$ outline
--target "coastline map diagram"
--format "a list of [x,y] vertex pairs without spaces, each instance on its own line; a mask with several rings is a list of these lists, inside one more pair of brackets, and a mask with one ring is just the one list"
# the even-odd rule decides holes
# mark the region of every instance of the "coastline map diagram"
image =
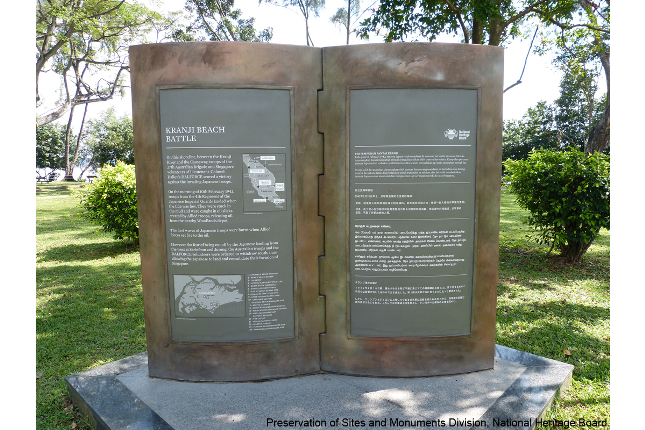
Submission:
[[242,154],[244,166],[243,184],[244,198],[244,212],[267,211],[275,211],[286,210],[286,192],[285,188],[286,168],[286,158],[285,154]]
[[244,279],[243,275],[174,275],[174,285],[176,310],[177,316],[184,317],[245,317],[246,313]]

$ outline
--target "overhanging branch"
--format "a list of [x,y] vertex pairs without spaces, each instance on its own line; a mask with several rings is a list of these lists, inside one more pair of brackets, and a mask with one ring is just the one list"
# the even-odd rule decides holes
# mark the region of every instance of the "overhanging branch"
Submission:
[[449,0],[444,0],[444,1],[448,6],[451,10],[457,14],[457,18],[460,24],[462,31],[464,35],[464,43],[468,44],[470,39],[467,29],[463,20],[461,10],[455,7],[453,3]]
[[611,30],[603,28],[594,26],[587,24],[569,24],[560,22],[551,17],[546,11],[540,9],[535,7],[531,7],[530,11],[534,12],[540,15],[546,19],[546,20],[564,30],[569,30],[575,28],[587,28],[591,30],[609,34]]
[[522,71],[520,77],[517,82],[504,89],[503,93],[504,93],[510,89],[522,83],[522,81],[521,80],[525,71],[526,65],[535,39],[539,28],[539,26],[536,26],[536,29],[529,48],[527,53]]

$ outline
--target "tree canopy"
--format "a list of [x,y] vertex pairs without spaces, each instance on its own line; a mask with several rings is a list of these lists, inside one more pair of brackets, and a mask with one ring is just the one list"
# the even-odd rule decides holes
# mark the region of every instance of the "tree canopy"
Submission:
[[64,155],[64,150],[66,130],[65,126],[58,124],[47,124],[36,128],[36,168],[41,169],[50,169],[54,170],[63,169],[65,164]]
[[255,18],[242,18],[242,10],[234,8],[234,0],[186,0],[185,8],[194,18],[191,24],[175,33],[175,40],[198,40],[202,37],[198,34],[201,30],[210,41],[235,41],[266,42],[270,41],[273,35],[273,31],[271,27],[259,31],[255,29]]
[[430,41],[434,40],[438,35],[447,33],[459,35],[464,43],[481,44],[499,46],[511,38],[521,35],[521,26],[528,18],[535,17],[546,23],[559,23],[566,27],[571,26],[574,13],[581,7],[581,3],[591,3],[586,0],[382,0],[378,8],[373,10],[373,16],[365,20],[361,25],[360,34],[365,38],[370,31],[385,32],[384,37],[386,41],[404,40],[407,36],[420,37]]
[[504,121],[504,125],[502,155],[503,160],[520,160],[528,158],[531,151],[542,148],[547,149],[558,147],[556,128],[554,121],[554,107],[548,104],[544,101],[540,101],[533,107],[528,109],[521,119]]
[[61,79],[62,94],[51,111],[37,116],[36,125],[42,125],[59,119],[75,105],[92,103],[110,99],[122,89],[123,72],[128,70],[127,53],[127,46],[137,41],[144,42],[146,34],[156,22],[162,19],[161,15],[132,0],[37,0],[36,7],[36,106],[41,105],[44,100],[39,83],[42,74],[48,72],[56,73]]
[[[325,0],[264,0],[264,2],[288,8],[296,8],[302,16],[305,22],[305,33],[307,46],[314,46],[314,44],[309,31],[309,22],[310,18],[319,16],[320,12],[325,7]],[[259,0],[261,4],[263,0]]]
[[565,73],[560,83],[560,96],[551,104],[541,101],[527,111],[520,120],[504,120],[503,148],[503,159],[521,160],[526,159],[533,150],[544,149],[554,149],[567,150],[573,148],[584,150],[590,134],[604,112],[606,103],[606,96],[599,99],[595,99],[596,85],[592,77],[582,73],[577,74]]
[[89,163],[93,168],[97,169],[107,165],[115,166],[119,162],[123,162],[127,164],[134,164],[134,152],[132,119],[127,114],[117,118],[114,109],[111,108],[101,113],[99,118],[89,121],[88,126],[88,130],[86,143],[89,150]]
[[501,46],[514,38],[527,36],[527,25],[539,23],[542,27],[541,43],[536,47],[538,52],[555,51],[557,65],[570,74],[579,75],[591,65],[598,63],[604,72],[608,90],[606,106],[589,134],[585,147],[585,153],[601,151],[609,145],[610,108],[609,103],[610,73],[610,0],[381,0],[379,6],[373,10],[373,15],[361,23],[358,34],[365,39],[370,32],[384,33],[385,41],[398,41],[424,39],[433,41],[441,34],[459,35],[463,43],[482,44]]
[[349,44],[350,34],[354,31],[352,27],[355,21],[359,18],[360,8],[360,0],[347,0],[347,7],[339,7],[330,19],[331,22],[340,27],[344,27],[346,32],[346,44]]

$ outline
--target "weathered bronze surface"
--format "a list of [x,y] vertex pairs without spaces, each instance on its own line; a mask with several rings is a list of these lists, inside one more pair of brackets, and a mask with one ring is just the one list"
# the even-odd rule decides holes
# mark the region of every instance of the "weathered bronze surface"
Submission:
[[[425,376],[462,373],[493,368],[494,352],[501,162],[503,49],[459,44],[414,43],[316,48],[254,43],[196,42],[133,46],[130,50],[136,166],[144,301],[150,376],[201,381],[240,381],[290,376],[321,371],[378,376]],[[228,342],[194,342],[172,340],[171,331],[168,265],[163,193],[159,89],[168,88],[285,88],[291,90],[292,133],[291,146],[294,258],[295,339]],[[350,335],[349,162],[349,110],[350,90],[359,88],[421,88],[468,89],[477,91],[477,148],[473,284],[470,335],[437,337],[383,338]]]
[[[324,299],[318,295],[318,256],[322,254],[323,220],[318,215],[318,175],[322,173],[322,136],[317,133],[317,90],[321,88],[321,50],[313,48],[253,43],[197,43],[141,45],[130,47],[131,75],[133,94],[133,114],[144,302],[150,375],[156,377],[191,380],[229,381],[263,379],[309,373],[319,371],[319,333],[324,331]],[[288,88],[292,93],[292,191],[294,230],[294,245],[295,337],[291,339],[242,342],[182,342],[172,340],[170,328],[170,305],[165,230],[159,108],[159,89],[171,87],[182,88],[266,88],[273,86]]]
[[[495,322],[501,163],[503,50],[499,48],[456,44],[399,43],[395,44],[332,47],[323,49],[323,90],[320,95],[319,110],[319,127],[324,136],[324,173],[320,185],[320,214],[325,217],[325,255],[321,260],[321,292],[326,298],[326,332],[321,335],[321,369],[332,372],[378,376],[425,376],[462,373],[493,368],[494,359]],[[478,102],[474,266],[471,335],[448,337],[400,338],[353,337],[350,332],[349,291],[350,286],[349,249],[349,166],[348,153],[350,129],[348,116],[350,90],[357,88],[473,88],[478,90]]]

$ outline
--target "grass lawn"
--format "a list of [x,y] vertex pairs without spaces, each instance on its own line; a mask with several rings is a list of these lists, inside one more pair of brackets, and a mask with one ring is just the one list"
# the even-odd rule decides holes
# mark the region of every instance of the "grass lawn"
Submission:
[[118,241],[78,216],[77,199],[71,195],[71,190],[79,185],[53,183],[36,186],[36,203],[37,217],[36,278],[37,384],[37,428],[42,430],[71,429],[73,422],[80,428],[92,428],[80,418],[70,404],[64,377],[102,364],[145,351],[145,334],[139,251],[122,241]]
[[584,256],[581,263],[574,265],[565,264],[557,255],[548,255],[549,247],[538,245],[526,237],[531,231],[522,221],[528,214],[517,207],[512,194],[503,191],[501,205],[500,236],[500,254],[497,313],[497,332],[496,343],[513,348],[574,365],[572,385],[556,402],[547,418],[562,420],[609,420],[610,358],[610,276],[609,265],[610,235],[608,230],[601,230],[601,234]]
[[[37,429],[44,430],[90,428],[70,403],[64,377],[96,366],[145,351],[145,331],[138,250],[122,241],[118,241],[78,216],[77,199],[70,194],[78,184],[37,184],[36,191],[37,226],[36,290],[37,368]],[[601,420],[609,418],[609,233],[604,231],[579,264],[572,266],[565,264],[555,255],[547,255],[548,247],[539,246],[526,237],[530,229],[521,221],[525,215],[514,203],[514,197],[503,191],[500,236],[500,255],[496,343],[575,365],[572,385],[555,404],[547,418]]]

